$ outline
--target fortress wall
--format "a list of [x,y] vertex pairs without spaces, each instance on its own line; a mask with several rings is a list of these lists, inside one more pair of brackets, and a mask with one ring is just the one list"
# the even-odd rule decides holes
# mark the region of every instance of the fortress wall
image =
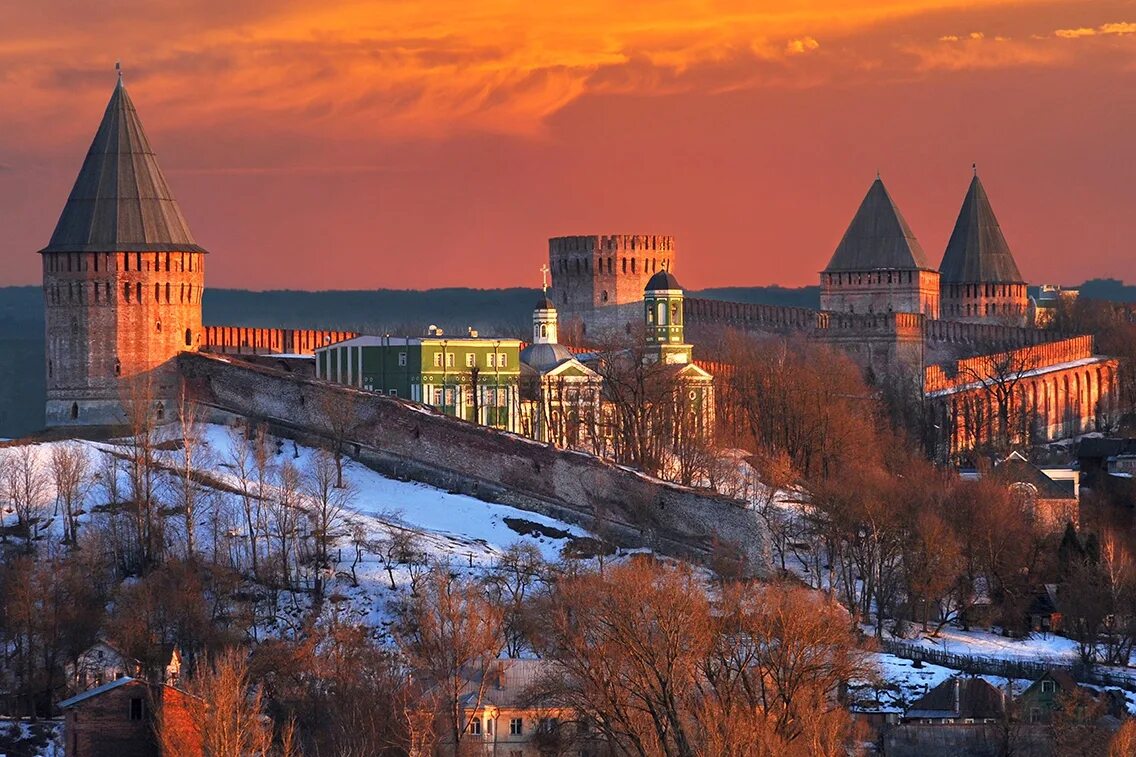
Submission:
[[684,301],[684,316],[687,326],[695,326],[705,324],[717,324],[736,327],[741,329],[780,332],[812,330],[815,326],[819,312],[805,308],[747,303],[738,303],[716,300],[686,297]]
[[751,573],[765,574],[768,566],[768,541],[754,514],[737,501],[661,482],[582,453],[561,450],[515,435],[454,419],[407,401],[202,354],[185,353],[179,359],[179,369],[196,398],[220,413],[230,413],[270,423],[276,432],[310,441],[327,440],[326,408],[350,405],[358,422],[347,436],[349,454],[389,476],[417,481],[536,512],[611,534],[616,541],[630,547],[647,547],[672,556],[707,561],[718,543],[736,545],[745,553]]
[[306,355],[313,354],[316,348],[359,336],[356,332],[332,330],[306,329],[288,329],[214,325],[203,327],[202,350],[214,353],[255,355],[274,354],[291,354]]
[[973,382],[979,377],[1004,375],[1008,379],[1019,373],[1041,370],[1055,366],[1094,358],[1093,338],[1087,334],[1042,344],[1038,344],[993,354],[961,359],[945,365],[928,365],[924,372],[924,391],[929,393]]
[[930,362],[941,362],[985,350],[1008,350],[1060,340],[1064,336],[1056,332],[1032,328],[997,324],[941,320],[927,320],[923,326]]

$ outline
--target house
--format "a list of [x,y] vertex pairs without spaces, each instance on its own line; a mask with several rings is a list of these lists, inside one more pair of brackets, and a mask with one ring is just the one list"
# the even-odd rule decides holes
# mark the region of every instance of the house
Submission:
[[1006,717],[1006,694],[983,679],[976,677],[955,676],[932,689],[910,706],[902,718],[905,723],[940,725],[995,723]]
[[161,645],[154,650],[158,669],[148,670],[144,663],[127,655],[106,640],[101,640],[79,654],[75,661],[66,666],[68,685],[73,692],[82,692],[124,677],[149,678],[162,683],[175,684],[179,678],[182,662],[180,652],[175,645]]
[[1035,525],[1045,531],[1056,532],[1064,528],[1066,524],[1073,523],[1075,527],[1079,522],[1078,480],[1071,478],[1054,479],[1040,468],[1032,464],[1016,451],[997,464],[989,474],[990,478],[1007,486],[1022,508],[1032,519]]
[[506,757],[542,757],[547,754],[565,753],[564,749],[572,747],[572,753],[592,757],[609,754],[601,740],[579,722],[574,713],[535,703],[529,694],[550,663],[546,660],[499,660],[488,674],[488,682],[476,675],[470,676],[461,699],[469,723],[463,740],[474,744],[470,753],[479,753],[478,744],[484,747],[484,753]]
[[1042,586],[1040,590],[1036,591],[1027,611],[1030,631],[1041,633],[1060,633],[1062,625],[1062,615],[1059,610],[1058,595],[1058,584],[1049,583]]
[[472,329],[467,336],[449,336],[433,325],[425,337],[360,336],[319,348],[315,352],[315,371],[318,378],[429,405],[450,416],[512,432],[519,432],[520,339],[481,338]]
[[1092,719],[1106,717],[1119,719],[1127,716],[1127,707],[1124,697],[1115,692],[1104,691],[1079,685],[1068,672],[1053,669],[1036,680],[1023,692],[1018,701],[1020,716],[1025,722],[1047,724],[1052,720],[1053,715],[1062,705],[1063,698],[1077,692],[1087,695],[1090,701],[1097,703]]
[[200,736],[196,728],[191,695],[166,684],[152,684],[130,677],[122,677],[61,702],[59,706],[64,714],[64,753],[66,757],[158,757],[162,754],[157,735],[159,712],[169,740],[177,743],[179,757],[190,757],[203,754]]
[[1077,447],[1077,458],[1083,482],[1090,487],[1100,487],[1106,485],[1111,477],[1130,478],[1136,471],[1136,438],[1098,438],[1090,437],[1081,439]]

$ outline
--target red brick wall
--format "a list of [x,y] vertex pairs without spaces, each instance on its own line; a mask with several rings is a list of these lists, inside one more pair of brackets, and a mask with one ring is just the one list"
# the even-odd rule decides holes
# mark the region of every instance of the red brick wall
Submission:
[[310,329],[286,329],[215,325],[203,327],[202,350],[220,354],[293,354],[308,355],[313,354],[317,348],[356,337],[358,333],[349,331]]

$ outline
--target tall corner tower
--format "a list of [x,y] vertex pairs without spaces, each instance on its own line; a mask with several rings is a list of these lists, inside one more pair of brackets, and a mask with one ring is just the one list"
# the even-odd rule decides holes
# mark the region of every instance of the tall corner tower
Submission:
[[42,251],[46,331],[47,390],[46,421],[48,426],[118,424],[127,419],[126,406],[141,396],[148,399],[157,418],[162,417],[177,393],[176,354],[197,349],[201,341],[205,250],[197,245],[162,172],[120,75],[97,131],[48,245]]
[[[563,328],[574,338],[595,339],[611,334],[628,333],[641,322],[641,303],[645,286],[651,277],[659,271],[673,271],[676,253],[674,237],[665,235],[594,235],[549,238],[549,264],[552,275],[551,298],[561,314]],[[573,329],[578,329],[579,335],[572,335]]]
[[928,263],[924,251],[882,182],[877,175],[827,266],[821,274],[821,310],[858,314],[913,313],[936,319],[940,311],[940,292],[939,273]]
[[1028,304],[1027,285],[1020,272],[981,182],[975,171],[940,265],[943,318],[950,320],[993,323],[1022,326],[1026,319]]

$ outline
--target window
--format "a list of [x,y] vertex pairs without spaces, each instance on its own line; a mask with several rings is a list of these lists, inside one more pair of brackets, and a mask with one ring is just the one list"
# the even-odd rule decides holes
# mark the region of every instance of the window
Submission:
[[481,720],[475,717],[470,721],[468,729],[469,734],[477,736],[481,735],[482,731]]
[[405,367],[407,364],[407,352],[398,352],[398,365],[401,367]]
[[1044,680],[1042,683],[1042,689],[1043,693],[1053,693],[1055,690],[1055,682],[1051,680]]
[[192,346],[192,333],[191,329],[186,329],[184,337],[186,346]]
[[135,721],[140,721],[143,719],[145,711],[145,704],[143,699],[139,697],[135,697],[130,700],[130,720]]
[[487,366],[491,368],[495,366],[495,360],[496,358],[495,353],[490,352],[487,356]]
[[433,393],[434,397],[433,404],[437,406],[442,405],[443,399],[443,390],[440,388],[436,388]]
[[510,721],[510,734],[515,735],[521,735],[523,732],[523,718],[512,718]]
[[465,355],[465,366],[471,368],[476,366],[476,354],[468,351]]
[[505,368],[508,364],[507,353],[497,353],[497,359],[498,367]]
[[443,367],[443,353],[439,352],[435,352],[433,355],[433,363],[434,367]]
[[447,352],[445,355],[445,365],[447,368],[451,368],[455,366],[455,357],[454,353]]
[[397,397],[398,395],[397,389],[390,389],[388,393],[390,395],[388,396]]

